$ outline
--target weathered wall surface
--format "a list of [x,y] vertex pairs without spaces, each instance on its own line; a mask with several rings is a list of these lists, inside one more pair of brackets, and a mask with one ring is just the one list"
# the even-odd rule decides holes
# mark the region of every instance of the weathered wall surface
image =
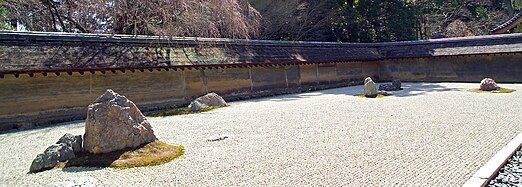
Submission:
[[186,106],[192,99],[210,92],[216,92],[229,100],[233,100],[338,87],[359,84],[368,76],[379,82],[391,80],[438,82],[447,81],[478,82],[485,77],[491,77],[500,82],[522,82],[522,34],[513,35],[427,41],[363,44],[316,43],[207,39],[202,41],[194,39],[168,40],[145,38],[101,38],[94,36],[68,36],[12,35],[0,33],[0,131],[81,119],[86,117],[86,107],[107,89],[112,89],[134,101],[144,112]]
[[[86,107],[107,89],[111,89],[126,96],[137,104],[144,111],[148,111],[172,108],[186,105],[193,99],[209,92],[215,92],[223,96],[228,100],[232,100],[329,88],[357,84],[367,76],[376,76],[375,71],[371,70],[366,72],[362,71],[362,63],[328,63],[319,65],[315,64],[268,66],[216,69],[175,71],[171,70],[152,71],[119,72],[107,72],[103,74],[80,73],[64,74],[58,76],[51,74],[44,76],[39,74],[32,77],[22,74],[18,78],[13,75],[9,75],[0,80],[0,130],[15,129],[47,124],[51,122],[58,122],[84,118],[86,114]],[[367,62],[368,68],[376,68],[378,62]],[[350,71],[352,66],[356,66],[358,70]]]
[[478,55],[460,56],[441,58],[432,58],[389,60],[380,61],[380,74],[385,80],[398,79],[406,81],[442,82],[444,81],[463,82],[478,82],[485,77],[490,77],[499,82],[522,82],[522,53],[514,53],[510,54],[486,55]]

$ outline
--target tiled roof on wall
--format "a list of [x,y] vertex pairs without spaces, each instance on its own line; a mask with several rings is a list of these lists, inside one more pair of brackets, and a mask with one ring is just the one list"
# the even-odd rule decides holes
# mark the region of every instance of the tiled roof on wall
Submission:
[[66,71],[70,69],[92,71],[107,68],[138,69],[153,68],[215,66],[246,64],[299,63],[344,62],[408,58],[423,58],[464,55],[474,55],[508,53],[517,53],[522,52],[522,34],[516,34],[437,39],[417,41],[378,43],[346,43],[324,42],[301,42],[227,39],[215,38],[184,38],[117,35],[73,34],[55,33],[30,33],[2,32],[0,36],[0,74],[10,74],[18,72],[37,71]]

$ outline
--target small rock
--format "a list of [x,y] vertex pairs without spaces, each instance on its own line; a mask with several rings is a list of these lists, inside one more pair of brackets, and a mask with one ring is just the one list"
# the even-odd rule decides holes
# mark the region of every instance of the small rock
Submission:
[[369,77],[365,79],[364,83],[364,95],[367,97],[376,97],[378,93],[376,85],[374,81]]
[[226,136],[215,136],[213,137],[212,137],[208,139],[207,140],[207,141],[212,142],[217,141],[221,141],[226,139],[230,137]]
[[209,107],[214,106],[220,107],[224,107],[228,106],[228,105],[224,99],[222,97],[215,93],[210,93],[195,99],[197,100],[192,101],[190,105],[189,106],[190,110],[194,112],[199,112]]
[[151,125],[135,104],[124,96],[118,94],[108,89],[104,94],[88,107],[85,129],[84,142],[83,146],[85,151],[95,154],[111,152],[128,148],[136,148],[144,144],[157,140]]
[[484,78],[481,82],[480,86],[480,90],[485,91],[491,91],[498,90],[499,88],[499,87],[493,79],[489,78]]
[[71,147],[75,153],[83,152],[82,141],[82,137],[81,135],[77,135],[75,136],[71,134],[67,133],[68,134],[63,135],[56,144],[60,144],[63,143]]
[[209,106],[202,103],[198,101],[192,101],[189,106],[190,110],[194,112],[198,112],[204,110],[204,109],[209,107]]
[[73,158],[75,157],[74,151],[73,151],[72,147],[71,147],[66,144],[62,143],[60,144],[54,144],[49,147],[45,150],[43,154],[38,154],[36,158],[33,161],[30,167],[30,172],[38,172],[46,170],[51,169],[56,166],[59,162],[63,162]]

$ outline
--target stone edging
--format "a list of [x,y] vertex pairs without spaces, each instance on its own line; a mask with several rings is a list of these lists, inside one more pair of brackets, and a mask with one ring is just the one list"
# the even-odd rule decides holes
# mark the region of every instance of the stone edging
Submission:
[[490,180],[494,178],[498,173],[500,169],[504,166],[513,155],[516,151],[520,149],[522,145],[522,133],[520,133],[505,146],[496,154],[484,165],[462,186],[465,187],[470,187],[487,186]]

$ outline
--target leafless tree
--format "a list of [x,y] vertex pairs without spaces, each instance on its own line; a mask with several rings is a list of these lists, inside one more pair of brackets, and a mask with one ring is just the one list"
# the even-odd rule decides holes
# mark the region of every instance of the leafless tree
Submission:
[[335,15],[335,11],[331,11],[333,6],[332,1],[302,0],[250,0],[253,6],[260,12],[263,17],[262,32],[263,39],[297,40],[328,40],[331,35],[331,23],[332,19]]
[[8,18],[17,20],[29,30],[40,31],[74,32],[91,33],[106,33],[129,34],[156,35],[179,36],[219,37],[242,38],[249,38],[257,35],[261,17],[259,13],[247,2],[243,0],[6,0],[0,4],[8,10]]

